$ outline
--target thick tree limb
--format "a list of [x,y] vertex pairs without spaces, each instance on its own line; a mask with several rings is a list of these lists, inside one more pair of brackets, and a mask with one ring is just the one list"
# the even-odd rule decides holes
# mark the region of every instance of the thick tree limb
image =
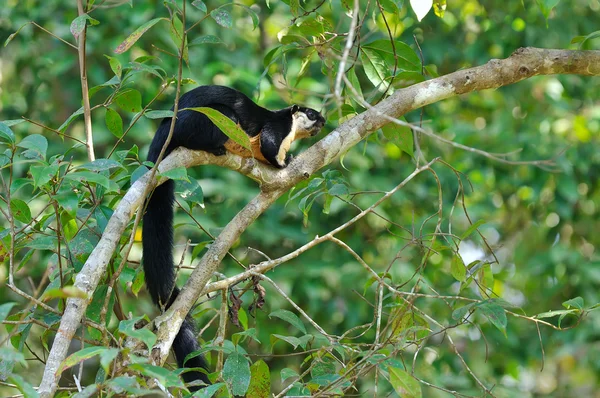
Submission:
[[[152,357],[156,363],[163,363],[167,357],[174,338],[178,331],[185,316],[205,289],[210,278],[217,269],[222,259],[235,241],[277,198],[301,181],[339,157],[367,136],[390,121],[381,115],[396,118],[410,111],[452,96],[511,84],[536,75],[563,74],[578,74],[588,76],[600,76],[600,51],[574,51],[525,48],[518,50],[507,59],[490,61],[485,65],[456,72],[399,90],[372,108],[347,121],[299,156],[285,169],[279,170],[260,164],[251,159],[242,159],[233,155],[217,157],[201,152],[179,150],[169,155],[161,165],[161,172],[176,167],[212,163],[236,170],[259,182],[261,186],[261,193],[252,200],[229,222],[201,260],[177,299],[167,312],[155,319],[158,340],[152,351]],[[56,389],[58,378],[56,371],[66,355],[69,344],[83,316],[94,291],[115,249],[120,236],[142,200],[141,193],[148,182],[146,176],[134,184],[118,206],[106,229],[101,240],[76,278],[75,286],[88,293],[89,300],[68,299],[64,314],[50,354],[39,391],[42,396],[51,396]]]
[[563,74],[600,75],[600,51],[576,51],[521,48],[505,60],[491,60],[485,65],[456,72],[399,90],[379,104],[347,121],[299,156],[287,168],[277,171],[263,170],[262,192],[255,198],[230,221],[203,257],[177,299],[167,312],[156,319],[158,341],[153,350],[153,359],[162,364],[167,358],[173,340],[184,318],[198,298],[203,293],[210,278],[229,249],[247,227],[279,197],[299,182],[336,159],[363,139],[389,122],[383,115],[395,118],[426,105],[460,94],[512,84],[536,75]]

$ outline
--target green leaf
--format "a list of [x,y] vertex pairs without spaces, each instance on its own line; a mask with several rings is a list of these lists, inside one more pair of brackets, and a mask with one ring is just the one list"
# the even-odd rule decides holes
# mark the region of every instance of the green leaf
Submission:
[[494,279],[493,273],[491,268],[491,264],[485,263],[477,272],[478,279],[479,283],[478,286],[482,297],[488,296],[490,291],[493,287]]
[[[157,66],[144,64],[135,62],[131,62],[125,67],[131,71],[128,73],[128,77],[132,76],[136,73],[146,72],[155,76],[162,80],[164,75],[166,77],[166,72],[161,68]],[[182,79],[182,85],[184,80]]]
[[31,179],[27,178],[15,178],[12,183],[10,188],[11,194],[12,195],[13,195],[18,191],[25,186],[29,185],[33,185]]
[[48,147],[48,143],[47,139],[43,136],[38,134],[32,134],[27,136],[17,144],[17,146],[28,150],[24,155],[27,153],[26,158],[38,158],[42,159],[42,160],[46,158],[46,152]]
[[22,200],[14,198],[16,199],[11,199],[10,205],[10,209],[13,217],[17,220],[27,225],[31,220],[31,211],[26,202]]
[[136,273],[131,285],[131,290],[133,294],[137,297],[139,292],[144,285],[145,279],[145,274],[142,267],[138,267],[136,271]]
[[112,77],[112,78],[104,83],[101,84],[93,87],[89,89],[88,93],[90,98],[91,98],[100,90],[104,88],[118,85],[120,81],[119,77],[115,76]]
[[326,360],[324,361],[317,361],[311,369],[311,375],[312,377],[316,377],[335,374],[335,365],[330,361]]
[[167,388],[174,387],[183,388],[184,386],[180,378],[173,372],[165,368],[149,364],[141,363],[137,363],[128,366],[128,368],[137,371],[143,375],[150,378],[158,380],[160,384]]
[[248,13],[252,20],[253,24],[253,31],[258,26],[259,22],[259,18],[257,14],[249,7],[245,5],[237,3],[233,3],[233,5],[240,7],[241,7]]
[[232,395],[245,395],[249,386],[251,377],[250,368],[248,361],[244,356],[236,352],[232,353],[234,354],[229,355],[223,367],[222,376],[228,387]]
[[574,298],[566,301],[561,304],[567,309],[575,308],[579,310],[583,310],[584,308],[584,301],[582,297],[576,297]]
[[120,322],[119,327],[119,331],[127,336],[140,340],[145,343],[150,350],[154,345],[156,341],[156,335],[146,328],[142,328],[138,329],[135,328],[136,323],[140,321],[144,317],[140,316],[129,320],[124,320]]
[[402,88],[406,87],[422,82],[426,80],[424,76],[420,72],[408,71],[401,71],[395,75],[393,83],[393,87],[398,88]]
[[196,244],[192,252],[192,259],[194,259],[198,258],[198,257],[207,245],[211,244],[213,241],[211,240],[207,240],[209,241],[203,241]]
[[111,68],[111,69],[117,78],[121,79],[122,73],[122,66],[120,62],[117,58],[108,56],[109,55],[103,55],[109,60],[109,64]]
[[364,48],[374,51],[384,58],[388,68],[393,70],[395,58],[397,61],[397,71],[406,71],[421,72],[421,60],[414,50],[406,44],[400,41],[394,41],[393,46],[389,39],[380,39],[364,45]]
[[413,157],[414,153],[414,147],[413,134],[411,128],[397,124],[392,122],[387,124],[382,127],[383,132],[385,137],[402,151],[409,155],[409,156]]
[[[86,316],[91,320],[100,324],[102,309],[104,306],[106,296],[108,293],[108,286],[105,284],[101,285],[95,290],[91,301],[86,309]],[[110,316],[107,316],[106,323],[110,322]],[[113,300],[109,300],[109,306],[111,301],[115,300],[111,298]]]
[[379,4],[381,4],[382,8],[387,12],[392,14],[399,13],[399,5],[396,4],[394,0],[380,0]]
[[88,398],[98,396],[98,391],[100,387],[98,384],[90,384],[84,388],[79,392],[71,396],[71,398]]
[[250,397],[262,398],[266,398],[270,396],[271,387],[270,376],[270,371],[268,366],[263,360],[259,360],[250,367],[251,378],[250,383],[247,392],[247,396]]
[[162,20],[169,20],[166,18],[155,18],[141,26],[123,41],[114,51],[114,52],[119,54],[124,52],[128,50],[144,33],[157,23]]
[[240,308],[238,311],[238,319],[244,331],[248,329],[248,316],[244,308]]
[[144,116],[150,119],[155,119],[170,118],[174,116],[174,112],[171,110],[155,110],[151,111],[144,112]]
[[289,368],[285,368],[280,371],[281,381],[282,383],[286,380],[291,377],[299,377],[299,374],[294,370]]
[[405,398],[417,398],[422,397],[421,385],[418,381],[405,371],[401,369],[394,367],[389,366],[388,370],[390,378],[390,383],[399,396]]
[[93,357],[102,353],[108,349],[105,347],[99,347],[96,346],[92,347],[88,347],[81,350],[77,351],[66,358],[61,364],[57,373],[61,374],[65,370],[85,360]]
[[188,181],[180,180],[176,182],[175,190],[184,200],[192,205],[198,205],[203,206],[203,193],[202,188],[196,179],[190,178]]
[[114,160],[110,159],[97,159],[87,163],[83,165],[78,167],[80,169],[84,169],[92,171],[102,171],[109,170],[115,168],[123,168],[123,166],[118,162]]
[[486,301],[476,307],[488,320],[506,336],[507,317],[504,308],[492,302]]
[[234,345],[238,345],[241,341],[244,341],[246,337],[248,337],[253,340],[260,344],[261,344],[257,337],[257,332],[255,328],[250,328],[242,332],[236,333],[232,335],[232,342]]
[[87,295],[85,292],[74,286],[66,286],[62,288],[47,289],[44,293],[42,297],[42,301],[48,301],[52,299],[59,298],[74,298],[87,299]]
[[4,43],[4,47],[6,47],[16,36],[20,31],[22,29],[32,23],[33,22],[26,22],[17,29],[18,30],[11,34],[10,34]]
[[77,233],[79,228],[74,217],[71,216],[68,211],[63,211],[60,215],[60,219],[64,235],[67,240],[68,241],[72,240]]
[[466,268],[464,264],[462,259],[459,254],[455,254],[452,259],[451,264],[451,274],[456,280],[460,282],[464,282],[466,279]]
[[121,138],[123,135],[123,122],[121,117],[117,111],[107,107],[105,117],[105,123],[108,129],[112,134],[118,138]]
[[536,319],[540,319],[549,318],[557,316],[562,316],[571,314],[575,315],[581,311],[577,310],[573,309],[574,310],[557,310],[545,312],[536,315],[535,317]]
[[361,54],[360,56],[364,71],[368,78],[376,89],[382,92],[386,90],[387,85],[391,75],[388,67],[383,57],[376,51],[366,48],[361,48]]
[[27,242],[24,246],[27,247],[38,250],[54,250],[57,245],[57,240],[56,236],[43,236]]
[[299,338],[291,336],[285,336],[277,334],[272,334],[270,338],[270,342],[272,346],[279,340],[283,340],[291,345],[296,349],[302,342]]
[[460,240],[464,240],[465,239],[469,236],[478,228],[482,225],[486,223],[486,221],[484,220],[478,220],[477,222],[473,224],[461,235]]
[[0,123],[0,141],[8,142],[10,144],[14,144],[15,140],[15,136],[11,129],[9,127],[6,122],[1,122]]
[[87,20],[92,25],[98,25],[99,21],[90,17],[88,14],[82,14],[73,20],[70,26],[70,30],[73,36],[77,39],[82,32],[85,28]]
[[117,395],[128,395],[122,393],[127,392],[134,396],[140,396],[152,394],[153,392],[148,389],[141,389],[136,377],[124,376],[119,376],[109,380],[109,381],[104,384],[111,390],[117,393]]
[[142,109],[142,100],[140,92],[134,89],[130,89],[123,92],[115,98],[115,101],[118,106],[125,111],[130,112],[140,112]]
[[184,40],[183,51],[183,59],[187,64],[188,60],[188,45],[187,36],[184,37],[184,29],[182,23],[176,15],[174,15],[170,25],[170,35],[173,42],[179,53],[181,49],[182,44],[182,40]]
[[536,0],[537,4],[545,18],[547,23],[547,21],[549,16],[552,10],[560,1],[561,0]]
[[338,381],[341,377],[336,374],[325,374],[327,375],[322,375],[315,377],[311,379],[310,384],[322,387],[328,386],[334,383],[338,384],[330,392],[335,396],[342,396],[343,394],[342,390],[350,386],[350,381],[344,381],[340,383]]
[[249,137],[237,124],[217,110],[206,107],[198,107],[196,108],[186,108],[182,110],[191,110],[205,114],[219,129],[231,139],[248,150],[251,150]]
[[469,304],[464,306],[457,309],[452,312],[452,319],[459,321],[463,319],[466,315],[469,311],[470,312],[477,303],[471,303]]
[[95,183],[108,189],[110,189],[110,180],[105,176],[94,172],[88,171],[76,171],[78,172],[73,172],[65,175],[64,178],[68,180],[71,180],[80,182],[84,182]]
[[159,174],[159,176],[166,177],[173,180],[179,180],[190,181],[187,174],[187,169],[184,167],[178,167],[171,170]]
[[[347,76],[349,82],[357,93],[359,98],[360,99],[364,99],[364,95],[363,95],[360,83],[356,75],[356,68],[354,67],[352,68],[346,72],[346,76]],[[354,95],[353,91],[349,89],[347,89],[347,94],[350,95]]]
[[226,28],[231,28],[232,26],[232,18],[229,12],[221,8],[210,11],[210,16],[214,19],[217,24]]
[[18,390],[23,394],[24,398],[34,398],[39,397],[38,392],[26,381],[19,375],[13,373],[8,379],[8,381],[16,385]]
[[16,303],[14,302],[8,302],[10,303],[5,303],[0,305],[0,323],[6,319],[12,308]]
[[5,120],[0,122],[1,123],[5,124],[6,126],[11,127],[14,125],[19,124],[26,121],[23,119],[11,119],[9,120]]
[[290,13],[295,17],[299,16],[300,7],[299,0],[291,0],[289,1]]
[[148,167],[144,166],[145,165],[141,165],[133,171],[131,175],[130,182],[132,184],[144,175],[149,171]]
[[30,168],[30,172],[33,178],[34,186],[37,187],[44,185],[57,175],[59,168],[58,164],[53,164],[48,166],[33,166]]
[[81,107],[67,118],[67,119],[57,130],[63,133],[66,129],[76,117],[84,113],[84,111],[83,107]]
[[192,397],[197,398],[210,398],[221,389],[227,386],[225,385],[227,384],[220,382],[203,388],[195,392],[192,396]]
[[295,314],[290,311],[282,309],[277,310],[268,315],[270,318],[275,317],[279,318],[289,323],[301,331],[306,335],[306,329],[302,321]]
[[212,35],[204,35],[198,37],[190,42],[189,46],[205,44],[226,44],[219,37]]
[[581,48],[586,41],[594,39],[600,37],[600,30],[591,33],[586,36],[578,36],[574,37],[571,41],[571,45],[572,44],[580,43],[579,47],[581,50]]
[[204,12],[205,13],[207,12],[207,8],[204,2],[200,0],[195,0],[190,4],[195,7]]
[[348,195],[349,193],[348,187],[344,184],[337,183],[339,184],[335,184],[330,188],[328,189],[328,193],[331,195],[337,196],[344,195]]
[[[27,362],[22,352],[18,351],[14,348],[7,344],[1,347],[0,348],[0,357],[1,359],[0,363],[4,361],[9,362],[15,363],[19,363],[25,367],[27,366]],[[21,313],[17,313],[9,317],[16,320],[20,319]]]

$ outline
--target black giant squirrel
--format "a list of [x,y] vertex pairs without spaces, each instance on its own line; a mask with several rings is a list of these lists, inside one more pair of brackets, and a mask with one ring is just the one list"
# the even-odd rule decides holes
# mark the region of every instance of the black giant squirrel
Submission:
[[[258,105],[240,91],[222,86],[200,86],[182,95],[179,102],[179,108],[171,141],[166,149],[165,156],[179,146],[194,150],[202,150],[217,155],[223,155],[228,151],[246,157],[251,157],[278,168],[285,168],[292,156],[288,154],[292,141],[317,134],[326,121],[317,110],[295,105],[280,110],[270,111]],[[174,181],[168,180],[154,190],[148,201],[143,220],[143,265],[147,287],[154,303],[164,311],[171,305],[179,293],[173,263],[173,253]],[[179,367],[208,369],[204,356],[197,356],[184,363],[186,356],[200,348],[191,319],[186,317],[172,345]],[[203,113],[187,109],[196,107],[207,107],[215,109],[239,125],[250,138],[251,151],[231,140]],[[147,160],[156,162],[168,136],[172,118],[163,119],[150,145]],[[207,375],[200,371],[192,371],[182,374],[186,383],[198,380],[209,383]]]

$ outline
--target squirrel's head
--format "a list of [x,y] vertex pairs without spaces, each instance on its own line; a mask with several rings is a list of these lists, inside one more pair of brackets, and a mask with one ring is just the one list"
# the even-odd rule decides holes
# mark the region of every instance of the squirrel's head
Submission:
[[313,109],[296,105],[294,105],[290,108],[292,116],[292,128],[295,133],[295,139],[303,138],[316,135],[321,130],[325,123],[324,117],[317,111]]

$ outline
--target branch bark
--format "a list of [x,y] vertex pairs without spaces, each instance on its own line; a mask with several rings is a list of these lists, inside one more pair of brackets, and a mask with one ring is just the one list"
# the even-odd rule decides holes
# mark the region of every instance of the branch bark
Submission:
[[[152,358],[157,363],[163,363],[167,357],[174,338],[178,331],[184,318],[200,295],[206,290],[206,285],[227,252],[240,235],[279,197],[299,182],[310,177],[316,171],[329,164],[370,134],[389,122],[386,117],[396,118],[410,111],[455,95],[512,84],[536,75],[563,74],[578,74],[586,76],[600,76],[600,51],[574,51],[528,48],[521,48],[505,60],[492,60],[484,65],[456,72],[399,90],[370,109],[344,123],[299,156],[285,169],[277,170],[250,159],[242,159],[234,155],[216,157],[206,153],[179,149],[167,157],[159,167],[161,172],[177,167],[212,163],[238,171],[261,183],[261,193],[246,205],[226,226],[203,257],[180,294],[169,310],[155,320],[158,340],[152,351]],[[49,356],[39,392],[42,397],[51,397],[56,390],[59,377],[56,373],[67,352],[68,346],[83,316],[94,291],[115,249],[120,236],[137,208],[143,201],[144,185],[152,183],[146,174],[132,186],[119,205],[109,223],[101,240],[76,278],[75,286],[87,293],[88,300],[68,298],[61,323]]]
[[[84,124],[88,157],[90,161],[95,160],[91,113],[87,75],[86,56],[86,45],[87,21],[83,30],[78,38],[78,56],[80,71],[80,77],[81,83],[84,114]],[[85,12],[82,0],[77,0],[78,15],[81,16],[85,14]]]

